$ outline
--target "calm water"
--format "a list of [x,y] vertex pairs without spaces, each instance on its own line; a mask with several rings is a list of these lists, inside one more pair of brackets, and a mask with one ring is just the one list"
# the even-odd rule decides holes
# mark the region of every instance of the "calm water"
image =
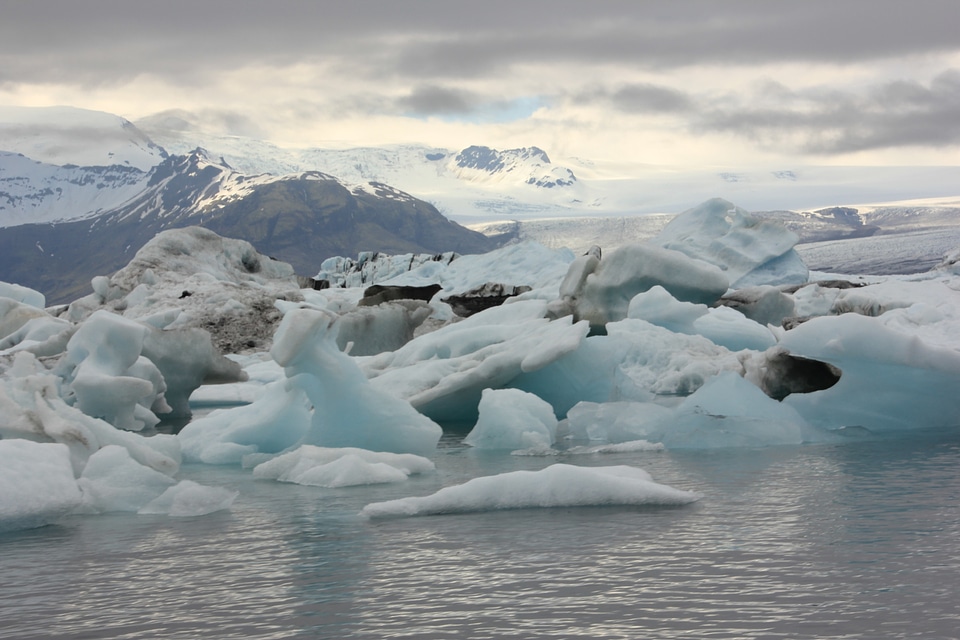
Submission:
[[579,638],[960,638],[960,436],[929,436],[858,444],[708,452],[656,452],[559,458],[582,465],[632,464],[649,470],[658,481],[705,494],[700,503],[675,509],[597,508],[522,511],[375,521],[361,520],[355,513],[368,502],[434,491],[474,476],[545,466],[558,459],[477,454],[447,439],[435,457],[439,473],[398,485],[330,490],[251,480],[249,472],[231,468],[186,466],[183,477],[234,487],[242,492],[231,513],[186,519],[121,515],[73,518],[58,526],[0,536],[0,638],[19,638]]

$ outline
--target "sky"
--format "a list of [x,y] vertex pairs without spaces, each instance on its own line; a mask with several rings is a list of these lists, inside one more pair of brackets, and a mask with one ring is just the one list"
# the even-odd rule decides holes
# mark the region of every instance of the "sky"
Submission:
[[67,105],[110,112],[146,126],[263,138],[284,146],[350,147],[414,142],[455,149],[478,143],[502,149],[537,145],[552,155],[601,161],[677,166],[759,166],[783,162],[830,165],[957,165],[960,159],[960,4],[955,0],[672,0],[578,1],[292,0],[7,0],[0,25],[0,104],[26,106]]

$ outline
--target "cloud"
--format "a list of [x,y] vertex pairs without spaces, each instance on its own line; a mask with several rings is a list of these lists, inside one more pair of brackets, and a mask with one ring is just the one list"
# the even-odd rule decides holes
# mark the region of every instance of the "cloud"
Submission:
[[[698,115],[690,125],[695,132],[731,133],[769,147],[786,145],[804,153],[831,155],[911,146],[948,147],[960,145],[960,71],[952,69],[939,74],[927,85],[915,81],[897,80],[869,87],[861,93],[840,90],[795,92],[779,91],[775,98],[781,102],[773,106],[754,107],[750,102],[727,100],[722,104]],[[762,102],[769,96],[756,96],[757,102]]]
[[760,61],[826,61],[844,63],[958,49],[960,41],[955,25],[956,5],[952,0],[867,0],[780,2],[689,0],[667,3],[642,3],[626,0],[590,3],[568,0],[489,1],[482,3],[455,3],[428,0],[412,3],[378,0],[321,3],[296,1],[168,0],[163,3],[130,2],[126,0],[32,0],[5,7],[0,33],[0,65],[9,77],[22,82],[120,82],[143,73],[187,81],[254,63],[280,66],[306,62],[347,65],[369,77],[403,76],[431,85],[430,79],[487,76],[525,64],[591,65],[608,64],[660,69],[700,64],[754,64]]
[[476,110],[477,100],[476,96],[466,91],[432,85],[415,87],[410,94],[397,100],[396,104],[402,112],[408,112],[418,116],[441,115],[462,115],[471,113]]

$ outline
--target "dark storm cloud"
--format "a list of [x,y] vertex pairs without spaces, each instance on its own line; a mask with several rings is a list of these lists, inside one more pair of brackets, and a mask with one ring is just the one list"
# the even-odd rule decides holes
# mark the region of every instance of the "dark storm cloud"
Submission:
[[[781,92],[776,97],[777,104],[759,107],[729,98],[723,101],[725,106],[712,108],[700,113],[692,124],[693,131],[733,133],[771,148],[781,145],[799,146],[799,150],[810,153],[832,154],[909,146],[948,147],[960,145],[960,71],[950,70],[941,74],[927,85],[910,81],[895,81],[872,87],[860,95],[836,90],[828,92]],[[758,103],[770,97],[757,95]]]
[[458,115],[469,114],[475,110],[478,101],[473,94],[460,90],[431,85],[416,87],[409,95],[398,100],[396,105],[401,112],[408,112],[418,116],[429,115]]
[[313,2],[286,0],[263,2],[220,0],[147,2],[132,0],[33,0],[6,4],[0,30],[0,65],[8,79],[23,82],[118,82],[145,72],[187,82],[252,63],[285,64],[297,61],[321,61],[346,66],[369,76],[413,76],[430,85],[430,78],[481,76],[526,63],[573,64],[614,64],[658,68],[710,63],[756,63],[768,61],[808,61],[853,62],[917,53],[954,50],[960,47],[960,30],[955,29],[957,6],[954,0],[818,0],[791,3],[756,0],[692,0],[669,2],[537,0],[472,2],[367,0]]

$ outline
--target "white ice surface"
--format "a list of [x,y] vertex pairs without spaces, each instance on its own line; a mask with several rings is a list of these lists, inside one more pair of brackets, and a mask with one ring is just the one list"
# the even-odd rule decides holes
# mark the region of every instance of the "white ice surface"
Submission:
[[54,522],[80,506],[82,497],[74,477],[69,450],[65,445],[54,443],[39,443],[21,439],[1,439],[0,444],[0,532],[37,527]]
[[556,442],[557,434],[557,420],[551,405],[533,394],[515,389],[484,389],[478,406],[479,414],[478,422],[464,440],[464,443],[479,449],[522,449],[540,447],[548,447]]
[[189,480],[182,480],[142,507],[137,513],[147,515],[167,515],[175,517],[192,517],[205,515],[230,508],[239,493],[222,487],[205,486]]
[[400,482],[406,480],[409,475],[432,472],[435,468],[434,463],[426,458],[412,454],[399,454],[387,452],[377,452],[354,448],[330,448],[302,445],[294,450],[280,455],[253,467],[253,477],[260,479],[270,479],[304,485],[328,487],[339,487]]
[[696,501],[699,497],[696,493],[680,490],[654,482],[649,474],[641,469],[625,466],[603,467],[581,467],[562,464],[555,464],[540,471],[516,471],[493,476],[475,478],[463,484],[444,488],[432,495],[421,497],[411,497],[366,505],[360,514],[371,518],[417,516],[511,509],[625,505],[681,505]]
[[110,445],[100,449],[90,457],[78,481],[78,485],[83,493],[83,503],[85,508],[94,512],[136,511],[177,483],[173,478],[136,462],[125,448],[114,445]]
[[683,252],[692,257],[709,262],[723,268],[732,288],[765,284],[773,285],[806,283],[808,275],[807,268],[793,249],[799,237],[776,220],[758,218],[725,200],[716,197],[678,215],[652,240],[654,244]]

